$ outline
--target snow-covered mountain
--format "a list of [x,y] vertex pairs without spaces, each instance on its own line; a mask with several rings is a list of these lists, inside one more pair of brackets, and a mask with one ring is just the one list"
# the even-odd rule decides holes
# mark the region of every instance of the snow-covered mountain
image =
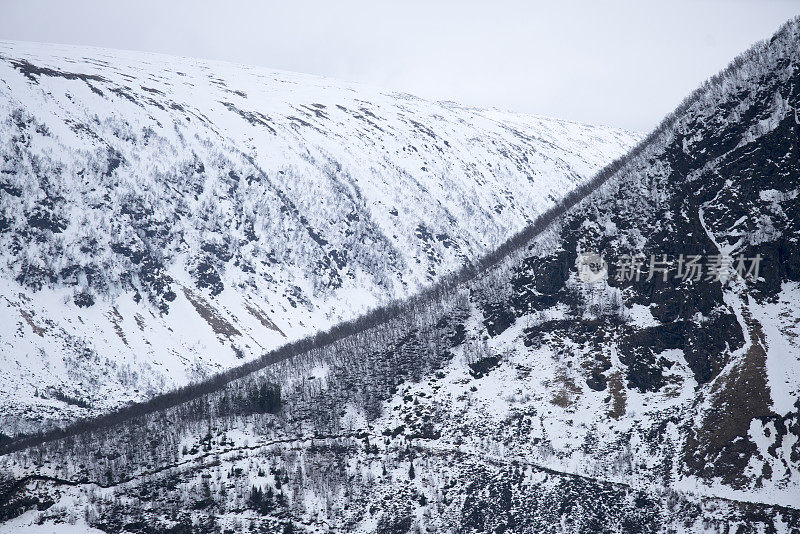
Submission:
[[[630,154],[575,190],[480,265],[344,329],[275,352],[223,379],[212,380],[58,433],[20,438],[0,447],[0,529],[67,521],[109,532],[631,532],[798,532],[800,521],[800,110],[800,18],[790,21],[771,39],[755,46],[693,94]],[[641,257],[643,274],[628,269]]]
[[638,136],[624,131],[444,103],[311,76],[199,60],[98,49],[2,42],[0,46],[0,321],[0,420],[7,435],[54,420],[86,416],[190,382],[252,359],[277,346],[354,317],[377,304],[408,295],[497,246],[610,161],[628,151]]

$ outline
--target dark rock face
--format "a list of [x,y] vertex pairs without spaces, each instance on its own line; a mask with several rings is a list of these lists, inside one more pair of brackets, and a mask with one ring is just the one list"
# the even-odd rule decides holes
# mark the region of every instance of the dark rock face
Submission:
[[[543,295],[555,295],[564,285],[569,276],[570,266],[569,261],[571,256],[565,251],[561,251],[551,257],[543,258],[530,258],[523,263],[522,271],[532,272],[535,290]],[[514,282],[521,281],[520,278],[515,278]]]
[[527,313],[547,308],[556,304],[564,293],[562,289],[570,274],[570,261],[574,262],[575,255],[562,251],[546,257],[532,256],[524,259],[520,265],[515,268],[510,283],[512,293],[503,301],[494,301],[490,298],[483,303],[484,323],[490,336],[499,335],[514,323],[516,319]]
[[[719,476],[729,484],[742,487],[755,481],[744,474],[751,458],[761,456],[748,434],[750,420],[775,416],[770,407],[763,336],[747,310],[749,297],[756,307],[773,300],[786,283],[799,281],[800,213],[800,121],[795,110],[800,106],[800,58],[793,55],[772,61],[741,84],[736,94],[705,96],[688,106],[664,145],[648,153],[646,160],[583,202],[561,222],[557,251],[524,258],[516,269],[506,292],[483,303],[486,329],[491,337],[506,331],[519,317],[559,304],[570,306],[568,319],[547,320],[525,329],[525,345],[580,343],[590,338],[595,351],[615,350],[629,388],[641,393],[662,391],[670,382],[677,353],[691,372],[698,387],[709,386],[715,401],[700,430],[688,437],[686,471],[707,478]],[[698,255],[705,261],[723,253],[732,257],[761,258],[759,277],[745,275],[740,286],[713,278],[707,270],[696,279],[678,277],[677,258]],[[576,263],[577,251],[599,251],[608,262],[609,275],[603,290],[593,290],[577,281]],[[608,388],[608,369],[587,362],[585,385],[595,392]],[[637,255],[643,260],[642,277],[616,277],[623,265],[622,258]],[[666,281],[660,271],[648,278],[648,260],[664,256],[671,262]],[[649,325],[637,325],[623,317],[635,306],[646,307]],[[742,374],[737,377],[722,372],[733,361]],[[598,291],[609,297],[605,303],[593,302]],[[731,409],[737,410],[738,421],[729,421]],[[734,401],[737,390],[746,401]],[[720,389],[730,389],[729,398]]]
[[498,356],[488,356],[480,359],[474,362],[469,364],[470,374],[475,378],[480,378],[489,373],[493,368],[497,366],[500,360]]
[[603,532],[656,533],[677,521],[686,525],[702,522],[718,531],[738,528],[737,532],[756,532],[763,528],[770,531],[775,517],[797,528],[800,524],[800,513],[794,510],[747,503],[727,503],[721,500],[714,504],[724,510],[724,515],[712,519],[705,514],[700,504],[673,499],[668,496],[663,501],[641,490],[602,481],[551,473],[546,484],[532,485],[526,481],[521,469],[480,470],[468,487],[460,521],[460,532],[496,533],[501,532],[552,532],[554,525],[562,525],[570,532]]

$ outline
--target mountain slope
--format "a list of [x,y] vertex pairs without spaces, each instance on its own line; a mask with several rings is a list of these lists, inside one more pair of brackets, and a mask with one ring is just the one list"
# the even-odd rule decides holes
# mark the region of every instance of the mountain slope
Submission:
[[[463,276],[368,322],[348,336],[311,339],[309,347],[263,359],[263,368],[226,383],[183,391],[184,402],[169,407],[145,406],[124,421],[93,421],[62,439],[18,441],[21,450],[3,455],[7,506],[0,509],[10,529],[37,521],[81,521],[109,532],[175,530],[205,531],[478,532],[793,532],[800,529],[800,403],[797,390],[800,265],[800,167],[800,19],[794,19],[767,42],[758,44],[690,97],[623,161],[601,171],[590,196],[570,195],[566,207],[542,216],[525,232],[530,239],[490,262],[491,268]],[[711,277],[707,261],[701,278],[679,276],[677,257],[736,255],[762,258],[760,272]],[[666,274],[616,279],[627,255],[675,259]],[[608,276],[578,270],[589,250],[601,254],[608,265]]]
[[407,295],[497,246],[602,166],[626,151],[637,138],[626,132],[542,118],[436,103],[327,79],[242,66],[131,52],[0,42],[0,294],[5,312],[0,331],[0,410],[6,434],[95,413],[181,385],[254,358],[279,345],[353,317],[382,302]]

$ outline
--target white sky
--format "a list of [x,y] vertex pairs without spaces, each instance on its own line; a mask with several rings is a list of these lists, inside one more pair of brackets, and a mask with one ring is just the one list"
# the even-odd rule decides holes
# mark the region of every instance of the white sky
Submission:
[[398,1],[363,0],[255,2],[230,0],[214,3],[196,0],[119,2],[104,0],[41,1],[37,0],[0,0],[0,39],[80,44],[217,59],[329,76],[409,92],[424,97],[487,106],[648,131],[688,93],[753,42],[770,36],[784,21],[800,13],[800,0],[781,0],[547,1],[402,0]]

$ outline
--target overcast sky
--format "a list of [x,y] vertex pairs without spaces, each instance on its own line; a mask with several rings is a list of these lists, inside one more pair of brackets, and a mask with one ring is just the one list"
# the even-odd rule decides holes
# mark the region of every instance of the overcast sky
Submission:
[[0,39],[79,44],[211,58],[329,76],[409,92],[420,96],[643,130],[649,130],[689,92],[755,41],[769,37],[785,20],[800,13],[799,0],[762,0],[574,1],[551,0],[547,2],[406,0],[391,2],[367,0],[252,2],[226,0],[214,3],[195,0],[116,2],[105,0],[40,1],[0,0]]

